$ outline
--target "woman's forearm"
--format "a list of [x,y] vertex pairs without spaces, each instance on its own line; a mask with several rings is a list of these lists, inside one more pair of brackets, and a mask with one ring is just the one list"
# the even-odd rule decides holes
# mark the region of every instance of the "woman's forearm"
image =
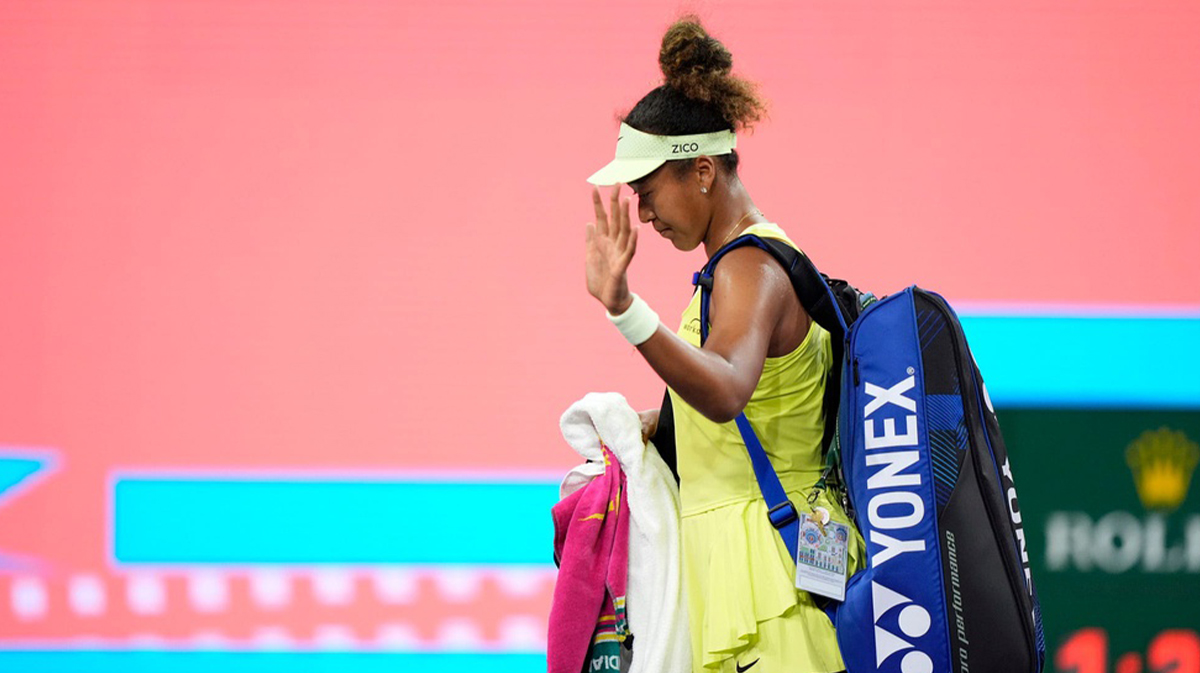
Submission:
[[661,324],[654,335],[637,348],[661,379],[686,402],[707,418],[715,422],[727,422],[736,418],[748,402],[761,374],[761,365],[754,367],[752,361],[741,366],[715,351],[694,347]]

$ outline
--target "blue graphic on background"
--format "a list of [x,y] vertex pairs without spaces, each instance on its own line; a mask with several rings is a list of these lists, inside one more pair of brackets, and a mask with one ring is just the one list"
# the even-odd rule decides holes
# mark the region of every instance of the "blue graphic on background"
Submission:
[[[31,488],[53,471],[57,464],[56,456],[53,452],[21,449],[17,448],[0,446],[0,507]],[[37,563],[5,553],[0,549],[0,570],[28,569]]]
[[557,481],[470,481],[298,479],[282,475],[274,479],[118,477],[113,485],[113,557],[119,564],[552,564],[553,529],[550,509],[558,500]]
[[1200,318],[1192,314],[1178,316],[1066,315],[991,315],[980,312],[961,315],[962,325],[995,406],[1081,408],[1195,408],[1200,405],[1200,360],[1190,353],[1200,341]]
[[22,489],[16,489],[17,486],[48,467],[50,462],[48,458],[34,458],[10,455],[6,450],[0,447],[0,504],[13,497]]
[[230,673],[393,673],[400,671],[436,671],[440,673],[475,673],[482,670],[497,673],[535,673],[546,670],[545,654],[479,653],[415,653],[405,654],[329,652],[174,652],[152,651],[79,651],[17,650],[0,652],[0,670],[27,673],[173,673],[210,673],[215,670]]

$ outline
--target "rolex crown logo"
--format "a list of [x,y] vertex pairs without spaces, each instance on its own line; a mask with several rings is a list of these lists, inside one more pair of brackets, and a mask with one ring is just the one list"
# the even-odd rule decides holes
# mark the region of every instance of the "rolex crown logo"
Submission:
[[1132,471],[1139,498],[1147,509],[1173,510],[1179,507],[1185,500],[1193,471],[1200,459],[1200,447],[1182,432],[1163,427],[1157,430],[1144,432],[1127,447],[1126,454],[1127,461]]

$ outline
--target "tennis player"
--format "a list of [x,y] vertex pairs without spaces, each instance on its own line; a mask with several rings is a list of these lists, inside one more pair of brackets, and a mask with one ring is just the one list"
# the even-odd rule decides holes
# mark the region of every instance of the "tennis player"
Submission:
[[[588,179],[595,185],[614,185],[607,209],[598,188],[592,191],[596,220],[586,228],[587,291],[605,306],[610,319],[668,386],[673,408],[683,514],[682,548],[695,672],[826,673],[844,669],[830,621],[808,593],[795,589],[795,564],[770,521],[741,436],[732,420],[745,411],[793,504],[802,505],[821,472],[822,396],[831,360],[830,335],[811,320],[799,301],[783,268],[767,253],[753,246],[740,247],[723,258],[713,280],[709,337],[700,348],[699,293],[694,295],[675,331],[663,325],[654,311],[629,288],[627,272],[636,252],[640,229],[631,226],[631,198],[620,196],[623,183],[636,195],[638,219],[683,252],[702,247],[709,257],[740,234],[751,233],[792,243],[783,230],[765,217],[738,176],[737,134],[761,119],[766,111],[755,85],[732,74],[732,55],[692,16],[672,24],[663,38],[659,61],[665,82],[644,96],[620,123],[615,158]],[[851,525],[840,505],[822,494],[816,505],[836,521]],[[860,566],[864,551],[857,532],[850,543],[847,576]],[[649,432],[657,423],[657,411],[642,415]]]

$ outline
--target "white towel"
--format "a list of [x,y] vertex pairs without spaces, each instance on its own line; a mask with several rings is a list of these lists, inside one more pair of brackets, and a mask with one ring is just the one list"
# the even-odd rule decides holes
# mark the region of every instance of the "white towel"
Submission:
[[[640,419],[621,394],[613,393],[590,393],[565,411],[560,420],[562,433],[568,444],[588,461],[602,461],[601,441],[614,453],[626,476],[631,519],[626,607],[630,629],[635,639],[629,673],[691,673],[691,652],[686,604],[681,574],[680,541],[680,501],[677,485],[671,472],[651,444],[642,444]],[[577,467],[564,479],[563,490],[578,488],[595,468]]]

